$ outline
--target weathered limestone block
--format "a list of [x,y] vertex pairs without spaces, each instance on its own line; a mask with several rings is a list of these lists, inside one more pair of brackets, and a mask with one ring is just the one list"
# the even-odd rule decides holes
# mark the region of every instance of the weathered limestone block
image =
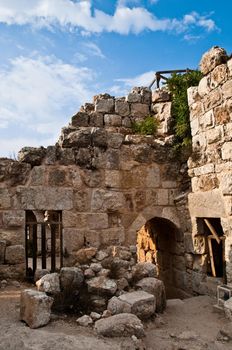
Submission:
[[64,228],[74,228],[74,231],[77,226],[79,228],[77,229],[86,228],[87,223],[87,219],[85,214],[81,213],[77,213],[76,211],[68,211],[64,210],[62,213],[62,223]]
[[225,315],[231,322],[232,320],[232,298],[229,298],[231,299],[226,300],[224,304],[224,307]]
[[25,147],[21,149],[18,154],[18,161],[28,163],[34,166],[35,165],[40,165],[46,154],[46,149],[43,147],[38,148],[30,147]]
[[9,210],[3,212],[3,223],[4,227],[9,227],[7,228],[14,227],[20,227],[24,225],[25,219],[25,213],[24,211],[16,210]]
[[6,240],[8,246],[9,245],[23,245],[25,240],[25,231],[24,227],[17,228],[15,227],[11,229],[4,229],[0,230],[0,239],[2,240]]
[[115,103],[115,112],[121,116],[128,116],[130,113],[130,107],[128,102],[124,100],[126,99],[124,98],[116,98]]
[[90,113],[90,112],[94,111],[94,104],[92,103],[85,103],[83,106],[82,105],[80,110],[86,112],[86,113]]
[[62,186],[66,184],[66,173],[65,169],[60,168],[56,167],[50,170],[48,176],[48,184],[51,186]]
[[0,264],[3,264],[5,260],[5,255],[6,245],[6,241],[4,240],[0,240]]
[[98,127],[103,127],[103,114],[94,112],[92,112],[89,116],[89,126]]
[[81,179],[85,185],[91,188],[97,187],[101,187],[103,185],[104,181],[104,173],[100,170],[92,170],[84,169],[80,172],[81,178]]
[[225,160],[232,160],[232,142],[225,142],[222,146],[222,150],[221,148],[222,154],[222,159]]
[[202,78],[199,83],[198,88],[198,94],[201,96],[199,97],[204,97],[206,95],[211,91],[210,82],[210,76],[206,76]]
[[144,278],[137,283],[136,286],[137,288],[141,289],[146,292],[151,294],[154,295],[156,302],[156,307],[155,311],[159,313],[159,312],[163,312],[166,307],[166,297],[164,283],[160,280],[156,279],[158,278],[146,277],[148,278]]
[[144,328],[142,323],[137,316],[127,313],[123,313],[125,314],[120,314],[109,317],[108,318],[99,320],[95,322],[95,329],[97,332],[99,334],[106,337],[119,337],[123,336],[125,337],[134,335],[138,338],[141,338],[145,336]]
[[65,148],[70,148],[77,147],[75,148],[82,147],[88,147],[91,143],[91,134],[90,129],[78,129],[80,130],[76,130],[68,134],[63,140],[61,144],[62,147]]
[[152,188],[156,188],[160,186],[160,167],[157,165],[155,164],[147,168],[146,185],[147,187]]
[[145,263],[139,263],[132,267],[132,274],[134,281],[138,281],[146,277],[157,277],[157,269],[155,265],[151,263],[147,262],[143,262]]
[[77,262],[79,262],[81,264],[85,264],[89,262],[96,254],[97,253],[97,249],[94,247],[91,247],[87,248],[83,248],[77,251],[75,255],[76,257]]
[[1,197],[0,204],[0,209],[9,209],[11,206],[11,196],[9,190],[4,188],[0,188],[0,199]]
[[74,127],[87,127],[89,122],[89,115],[86,113],[82,112],[78,112],[77,114],[72,117],[71,121],[71,125]]
[[215,123],[218,124],[227,124],[230,120],[230,111],[227,104],[222,104],[214,109]]
[[93,191],[91,203],[91,209],[94,211],[102,211],[104,212],[108,210],[119,210],[124,208],[125,206],[125,202],[123,194],[124,193],[112,191],[108,191],[101,189],[97,189]]
[[204,110],[207,111],[215,107],[216,107],[221,104],[222,100],[222,96],[221,91],[218,87],[207,94],[204,98],[203,102]]
[[107,126],[120,127],[122,124],[122,117],[120,115],[114,114],[105,114],[104,116],[104,120],[105,126]]
[[96,277],[87,281],[88,288],[88,292],[93,294],[102,295],[114,295],[117,289],[117,285],[115,281],[111,279],[107,278],[103,276],[99,276],[101,277]]
[[75,163],[75,153],[73,149],[69,148],[63,148],[65,149],[60,149],[58,154],[59,164],[64,165],[76,164]]
[[211,89],[212,89],[216,88],[219,84],[223,83],[228,77],[227,69],[227,65],[226,64],[222,64],[218,66],[211,72],[210,77],[210,85]]
[[144,291],[137,291],[133,292],[127,293],[121,295],[118,297],[119,303],[118,307],[115,302],[115,297],[112,305],[111,301],[109,301],[107,309],[113,314],[127,312],[134,314],[139,317],[139,318],[144,319],[151,317],[155,312],[156,306],[156,301],[155,296]]
[[34,166],[31,171],[30,184],[31,185],[33,186],[42,185],[45,183],[45,172],[46,170],[44,166]]
[[228,57],[226,52],[224,49],[217,46],[214,46],[207,52],[203,55],[200,64],[200,68],[201,72],[205,75],[209,73],[211,71],[217,66],[223,63],[226,63],[228,59]]
[[91,166],[92,160],[92,156],[91,151],[90,149],[86,147],[81,147],[83,148],[77,148],[79,149],[75,151],[75,164],[81,167],[85,167],[87,168]]
[[34,277],[34,281],[35,283],[39,280],[44,276],[50,273],[51,272],[47,269],[36,269]]
[[218,110],[216,109],[220,107],[216,107],[214,110],[210,110],[206,112],[203,116],[200,116],[199,121],[200,126],[204,129],[210,127],[214,126],[214,114],[215,110]]
[[190,113],[190,120],[192,120],[197,117],[197,118],[201,116],[202,115],[204,111],[204,107],[202,102],[200,101],[196,101],[198,102],[194,102],[190,107],[189,105]]
[[45,325],[50,321],[51,311],[51,307],[53,303],[53,299],[42,292],[27,289],[21,292],[20,307],[20,319],[26,322],[30,328],[37,328],[41,327]]
[[74,267],[63,267],[60,272],[60,286],[62,291],[66,291],[70,292],[70,293],[79,289],[82,285],[84,280],[84,276],[83,272],[80,268]]
[[68,251],[66,252],[71,253],[72,251],[76,251],[80,249],[84,246],[84,238],[83,227],[82,229],[78,229],[74,227],[75,228],[64,228],[63,230],[63,234],[64,248]]
[[106,159],[105,168],[108,169],[112,169],[116,170],[119,169],[119,161],[120,151],[116,149],[108,149],[106,152]]
[[188,105],[190,106],[194,103],[198,101],[199,101],[200,97],[198,93],[198,87],[189,87],[187,90],[188,101]]
[[108,215],[105,213],[96,213],[94,214],[86,214],[86,217],[87,227],[90,229],[96,230],[105,229],[109,227],[108,219]]
[[105,186],[108,188],[119,188],[121,186],[120,175],[120,171],[116,170],[106,170],[105,175]]
[[85,327],[89,327],[88,326],[93,324],[93,321],[91,317],[87,315],[84,315],[80,317],[75,321],[79,324],[78,325]]
[[199,120],[200,119],[196,118],[194,119],[190,122],[191,130],[191,135],[194,136],[199,133]]
[[108,146],[115,149],[121,148],[119,147],[121,146],[124,139],[124,135],[123,135],[119,133],[112,133],[111,132],[110,137],[108,140]]
[[56,145],[54,146],[48,146],[46,150],[46,155],[44,160],[44,164],[47,165],[51,165],[55,164],[55,163],[57,159],[57,149]]
[[18,194],[20,205],[22,209],[31,210],[69,210],[73,208],[73,191],[71,188],[59,187],[42,187],[38,186],[36,187],[32,187],[24,188],[22,187],[18,189]]
[[142,101],[142,97],[140,93],[139,92],[138,88],[133,88],[131,92],[130,92],[126,98],[126,101],[132,103],[140,103]]
[[232,195],[232,172],[223,172],[220,176],[219,178],[220,182],[220,188],[223,194],[226,195]]
[[229,80],[225,82],[222,86],[222,92],[225,99],[231,98],[232,96],[232,80]]
[[44,292],[50,294],[56,294],[60,292],[60,283],[59,274],[57,273],[52,273],[44,276],[39,280],[36,283],[37,289],[42,292]]
[[93,128],[95,129],[91,131],[92,142],[93,146],[102,148],[106,148],[107,147],[108,137],[107,133],[104,129],[98,128]]
[[152,92],[152,103],[162,102],[166,102],[170,101],[171,97],[169,91],[165,90],[167,89],[162,88],[161,89],[157,89],[153,91]]
[[131,106],[131,116],[141,118],[143,118],[149,115],[149,106],[147,104],[137,103],[133,103]]
[[24,262],[25,258],[25,248],[21,245],[14,245],[6,247],[5,258],[6,263],[16,265],[14,264],[19,264]]
[[169,191],[166,189],[158,189],[157,193],[157,197],[158,205],[168,205],[169,203]]
[[130,118],[131,117],[123,117],[122,122],[122,127],[127,128],[131,128],[132,126],[132,122]]
[[100,99],[98,97],[95,103],[95,112],[110,113],[114,112],[115,104],[115,102],[113,98],[108,98]]
[[202,166],[198,167],[197,166],[194,170],[194,175],[197,176],[203,175],[211,173],[214,173],[215,165],[213,163],[209,163]]

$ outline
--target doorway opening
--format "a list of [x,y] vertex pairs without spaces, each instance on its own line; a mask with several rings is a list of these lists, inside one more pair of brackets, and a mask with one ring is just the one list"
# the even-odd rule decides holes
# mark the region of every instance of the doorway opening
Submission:
[[207,275],[213,277],[222,278],[224,283],[226,283],[225,255],[225,238],[220,218],[198,218],[197,221],[200,234],[203,234],[206,240],[207,267]]
[[149,262],[153,263],[157,266],[158,278],[164,282],[167,298],[173,298],[180,297],[181,293],[181,290],[184,290],[184,275],[185,271],[184,248],[182,236],[176,226],[170,221],[163,218],[155,217],[147,222],[137,233],[137,258],[138,262]]
[[63,264],[63,252],[62,245],[63,247],[62,226],[62,211],[37,211],[27,210],[25,213],[26,217],[25,232],[25,241],[26,263],[26,276],[29,280],[34,278],[34,276],[36,269],[47,269],[51,272],[55,272],[61,268]]

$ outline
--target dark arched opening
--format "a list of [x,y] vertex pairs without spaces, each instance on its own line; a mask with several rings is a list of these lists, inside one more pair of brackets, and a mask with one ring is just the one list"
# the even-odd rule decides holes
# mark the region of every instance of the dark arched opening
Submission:
[[170,221],[163,218],[155,217],[147,222],[137,233],[137,255],[138,261],[143,262],[147,261],[156,264],[158,272],[158,278],[164,282],[166,290],[167,298],[176,298],[181,296],[181,292],[184,288],[185,263],[183,237],[177,227]]

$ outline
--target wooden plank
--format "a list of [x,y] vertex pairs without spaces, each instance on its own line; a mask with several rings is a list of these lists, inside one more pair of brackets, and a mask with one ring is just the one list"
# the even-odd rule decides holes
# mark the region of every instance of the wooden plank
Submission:
[[218,244],[220,244],[220,239],[211,223],[210,223],[208,219],[204,219],[204,221],[212,234],[215,238]]
[[213,277],[216,277],[216,274],[214,260],[212,246],[211,238],[209,236],[208,238],[208,244],[209,250],[210,260],[212,273]]

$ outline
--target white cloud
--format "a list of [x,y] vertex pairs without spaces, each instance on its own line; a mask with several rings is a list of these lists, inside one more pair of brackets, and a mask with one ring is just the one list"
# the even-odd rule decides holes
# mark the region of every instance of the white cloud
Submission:
[[137,86],[143,87],[141,86],[148,87],[154,78],[155,76],[155,72],[153,71],[149,71],[135,77],[131,78],[125,78],[117,79],[116,81],[121,82],[127,87],[129,88]]
[[149,12],[146,8],[137,6],[138,1],[134,0],[129,2],[135,5],[131,8],[127,6],[128,1],[122,0],[119,1],[113,15],[106,14],[105,12],[93,8],[90,0],[81,0],[77,1],[65,0],[7,0],[0,0],[0,22],[10,25],[15,24],[21,25],[30,24],[34,26],[47,27],[58,26],[64,28],[79,28],[81,33],[88,35],[89,33],[114,32],[126,35],[129,33],[139,33],[145,30],[158,31],[169,31],[184,32],[190,27],[199,27],[209,31],[216,29],[214,21],[206,16],[202,16],[195,12],[185,15],[182,19],[170,18],[165,18],[159,19],[153,13]]
[[84,47],[87,52],[87,54],[92,55],[90,56],[94,56],[104,59],[105,57],[105,56],[101,50],[95,43],[91,42],[87,42],[83,44]]
[[83,67],[79,68],[64,62],[52,56],[40,57],[42,56],[28,57],[20,56],[10,61],[10,65],[7,67],[0,68],[0,130],[4,140],[4,144],[10,141],[15,146],[16,140],[9,135],[17,133],[15,129],[23,130],[28,134],[34,133],[34,143],[41,145],[41,139],[53,139],[59,134],[60,128],[66,124],[70,118],[70,114],[76,112],[82,103],[87,102],[95,92],[90,90],[89,86],[95,75],[90,69]]

